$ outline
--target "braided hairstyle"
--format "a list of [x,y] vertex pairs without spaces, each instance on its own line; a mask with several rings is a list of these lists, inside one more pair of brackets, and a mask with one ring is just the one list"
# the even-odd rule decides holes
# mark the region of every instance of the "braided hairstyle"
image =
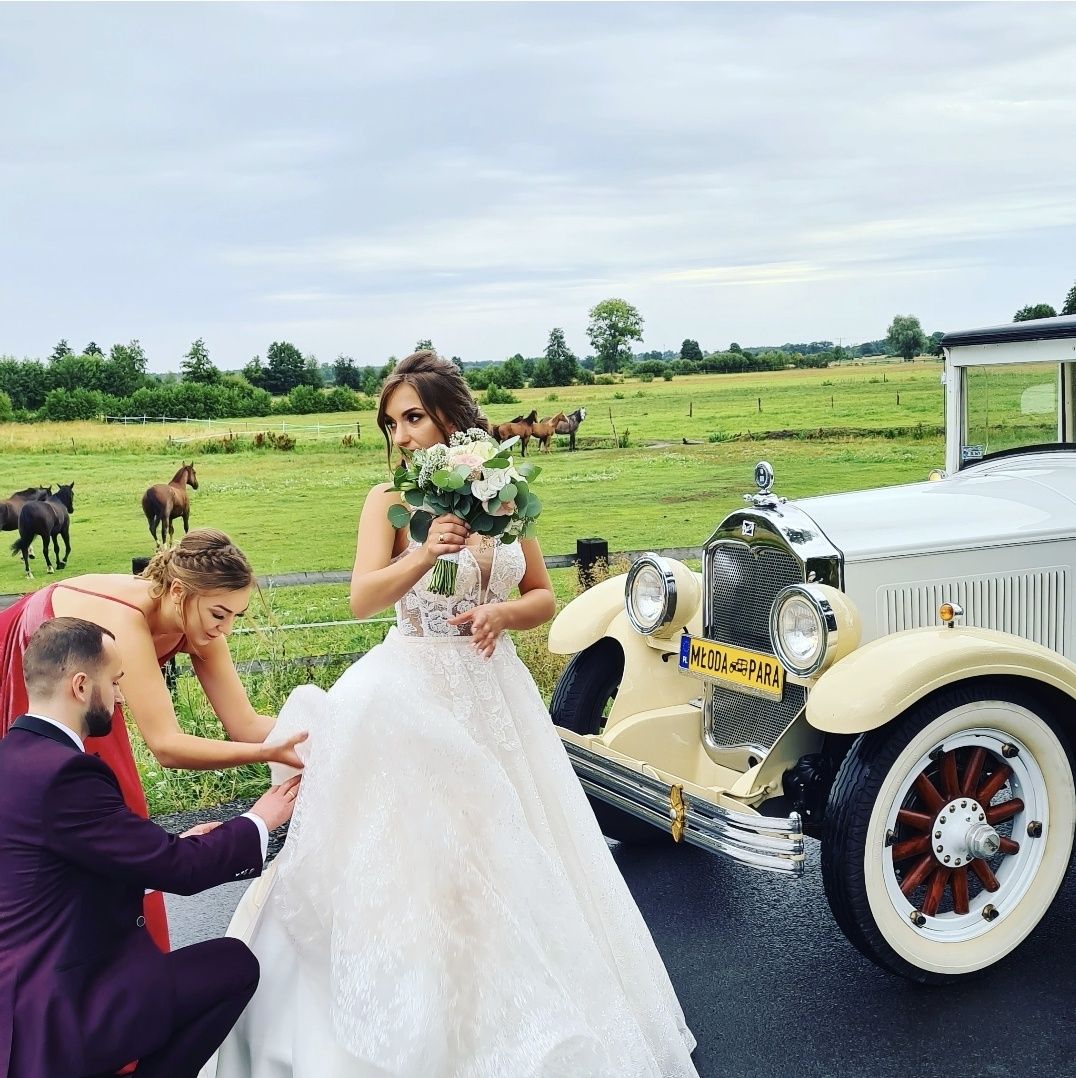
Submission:
[[183,589],[183,619],[185,624],[186,605],[192,596],[217,591],[235,591],[255,585],[254,575],[248,559],[226,534],[212,528],[198,528],[191,530],[174,548],[163,548],[157,551],[141,575],[152,582],[150,593],[153,599],[158,600],[167,593],[173,582],[179,581]]
[[413,388],[447,444],[452,431],[476,428],[490,432],[489,422],[474,400],[459,368],[456,364],[431,350],[423,350],[414,353],[399,361],[382,386],[377,415],[377,423],[386,440],[388,459],[391,467],[394,449],[387,423],[386,404],[399,385],[408,384]]

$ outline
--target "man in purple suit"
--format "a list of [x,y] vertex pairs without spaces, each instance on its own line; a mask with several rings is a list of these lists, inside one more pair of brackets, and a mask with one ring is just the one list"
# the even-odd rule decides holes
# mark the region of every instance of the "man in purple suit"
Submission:
[[193,1078],[225,1037],[256,989],[258,962],[243,942],[218,938],[163,955],[145,929],[141,902],[146,888],[190,895],[227,881],[259,875],[269,832],[292,816],[298,778],[268,791],[245,816],[176,837],[127,810],[111,768],[83,751],[82,738],[108,733],[114,704],[121,699],[122,660],[110,632],[82,619],[56,618],[41,626],[28,644],[23,661],[30,706],[0,743],[0,1078],[84,1078],[110,1074],[137,1058],[136,1078]]

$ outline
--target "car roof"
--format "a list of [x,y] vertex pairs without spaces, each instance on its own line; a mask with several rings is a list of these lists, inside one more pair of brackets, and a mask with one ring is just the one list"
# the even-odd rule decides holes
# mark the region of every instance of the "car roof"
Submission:
[[1031,320],[949,333],[944,336],[940,342],[943,347],[954,347],[998,343],[1013,343],[1028,341],[1076,338],[1076,315]]

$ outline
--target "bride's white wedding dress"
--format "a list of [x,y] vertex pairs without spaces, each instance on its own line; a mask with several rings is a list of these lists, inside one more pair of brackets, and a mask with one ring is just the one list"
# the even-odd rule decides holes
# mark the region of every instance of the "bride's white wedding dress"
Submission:
[[675,1078],[697,1075],[689,1057],[694,1045],[660,956],[600,833],[533,680],[505,634],[488,660],[446,619],[484,602],[505,601],[522,577],[525,563],[519,545],[487,544],[460,553],[456,595],[446,598],[428,592],[429,574],[397,603],[397,627],[325,692],[311,685],[294,690],[281,712],[277,734],[309,728],[304,779],[287,841],[266,876],[254,882],[239,905],[228,933],[246,939],[261,963],[261,987],[205,1075],[233,1078]]

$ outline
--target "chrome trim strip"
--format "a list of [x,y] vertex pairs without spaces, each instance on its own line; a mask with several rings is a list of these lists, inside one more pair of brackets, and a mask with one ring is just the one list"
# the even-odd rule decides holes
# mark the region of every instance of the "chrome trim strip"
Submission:
[[[685,814],[683,840],[752,867],[794,876],[803,875],[804,851],[802,822],[798,812],[786,818],[770,817],[724,809],[684,795]],[[673,813],[670,808],[670,786],[666,783],[631,770],[572,742],[563,741],[566,751],[585,791],[617,808],[663,829],[669,829]]]

